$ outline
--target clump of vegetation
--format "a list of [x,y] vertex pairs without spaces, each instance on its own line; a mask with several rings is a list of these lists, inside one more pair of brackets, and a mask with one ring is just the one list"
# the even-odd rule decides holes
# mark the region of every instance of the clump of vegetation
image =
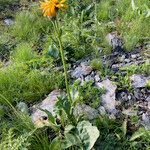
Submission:
[[100,106],[101,102],[101,96],[103,93],[104,95],[106,91],[104,90],[106,89],[100,89],[97,87],[93,86],[93,81],[85,81],[83,85],[79,85],[81,84],[80,81],[76,81],[74,84],[75,89],[78,91],[78,95],[81,102],[90,106],[94,108],[98,108],[96,107]]
[[17,46],[12,56],[12,60],[17,63],[18,61],[18,63],[20,62],[24,63],[22,62],[27,62],[33,59],[37,58],[37,56],[35,52],[31,50],[33,49],[32,48],[29,43],[24,43],[17,45]]
[[[60,73],[56,71],[56,72],[42,71],[35,69],[31,71],[29,68],[29,66],[25,64],[18,64],[2,69],[1,68],[0,77],[0,90],[2,95],[7,98],[10,102],[21,101],[23,100],[27,102],[31,102],[39,100],[46,94],[47,94],[52,90],[55,88],[58,88],[62,86],[63,85],[62,80],[63,76],[61,72]],[[3,99],[1,98],[0,97],[0,102],[3,103],[5,103]]]
[[95,59],[91,61],[91,66],[93,69],[101,71],[103,68],[103,64],[101,60],[99,59]]
[[21,12],[19,12],[16,16],[15,25],[13,26],[11,31],[13,36],[19,40],[33,42],[37,43],[40,37],[41,39],[42,33],[48,33],[50,33],[49,32],[51,28],[51,24],[49,20],[43,19],[42,15],[41,14],[37,8],[36,6],[35,8],[31,8],[31,10],[25,10]]

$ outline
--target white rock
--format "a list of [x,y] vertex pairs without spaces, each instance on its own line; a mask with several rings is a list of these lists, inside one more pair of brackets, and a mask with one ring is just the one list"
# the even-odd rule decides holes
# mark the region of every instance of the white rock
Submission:
[[142,75],[135,74],[130,77],[130,78],[132,82],[132,84],[134,88],[138,88],[145,87],[146,86],[149,79],[149,77],[146,77]]
[[[57,97],[61,95],[60,91],[56,90],[55,90],[51,92],[46,99],[44,99],[41,103],[34,105],[32,109],[33,109],[33,113],[31,115],[32,120],[34,124],[38,127],[42,127],[44,123],[45,124],[48,124],[47,118],[45,121],[44,118],[45,117],[47,117],[47,114],[44,112],[38,109],[38,108],[45,109],[49,111],[54,116],[56,115],[54,111],[54,107],[56,103],[57,99]],[[88,119],[92,120],[93,119],[97,117],[99,115],[97,110],[87,105],[83,104],[78,104],[74,109],[74,113],[76,116],[83,115]]]
[[124,114],[128,116],[136,116],[137,114],[138,113],[130,108],[129,109],[125,109],[121,112]]
[[9,19],[5,19],[4,22],[7,26],[9,26],[14,24],[14,21],[12,19],[8,18]]
[[131,62],[130,61],[130,59],[125,59],[124,61],[127,63]]
[[131,58],[136,59],[134,58],[140,57],[136,54],[132,54],[131,57]]
[[121,55],[123,56],[119,57],[119,61],[122,62],[125,60],[125,55]]
[[107,80],[101,81],[103,82],[98,82],[96,83],[97,87],[101,88],[105,88],[106,90],[106,94],[103,94],[102,97],[102,103],[106,110],[110,113],[116,114],[117,111],[115,107],[117,105],[117,101],[115,99],[115,94],[117,87],[116,85],[112,83],[108,78]]

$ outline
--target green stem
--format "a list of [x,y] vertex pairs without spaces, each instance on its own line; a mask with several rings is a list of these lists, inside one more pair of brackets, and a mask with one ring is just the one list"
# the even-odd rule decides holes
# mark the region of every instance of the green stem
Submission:
[[58,40],[60,48],[60,52],[63,65],[65,77],[65,81],[66,87],[68,98],[70,101],[71,102],[72,101],[69,88],[68,80],[67,73],[67,69],[66,65],[65,58],[62,46],[62,43],[60,37],[58,37]]
[[59,45],[60,49],[59,47],[60,52],[63,65],[64,72],[65,76],[65,82],[67,93],[68,98],[71,103],[72,101],[71,94],[70,93],[68,81],[67,70],[66,64],[65,57],[62,44],[61,37],[61,32],[60,34],[61,30],[60,26],[59,21],[57,16],[56,19],[55,23],[53,23],[54,28],[56,35],[56,36],[58,40]]

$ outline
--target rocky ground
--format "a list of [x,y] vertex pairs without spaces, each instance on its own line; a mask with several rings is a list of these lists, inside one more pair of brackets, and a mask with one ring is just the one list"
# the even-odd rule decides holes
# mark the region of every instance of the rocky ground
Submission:
[[[89,81],[92,82],[92,86],[94,86],[100,89],[103,88],[106,90],[106,93],[100,96],[101,103],[97,108],[93,108],[88,105],[83,103],[77,105],[74,112],[76,115],[83,114],[89,119],[93,119],[101,115],[107,115],[111,119],[115,119],[121,117],[123,114],[130,117],[138,116],[138,125],[144,125],[146,129],[150,129],[150,89],[146,87],[150,79],[150,76],[142,74],[134,74],[130,76],[130,80],[133,88],[131,92],[128,88],[122,88],[121,91],[117,85],[116,85],[115,81],[118,78],[112,79],[112,75],[107,74],[104,79],[101,73],[92,67],[90,58],[86,58],[73,63],[68,73],[69,73],[73,84],[76,80],[80,80],[80,86]],[[121,76],[125,76],[128,72],[120,70],[120,68],[129,66],[134,65],[140,65],[144,63],[149,60],[149,44],[142,47],[137,48],[131,52],[123,52],[123,43],[120,37],[117,36],[117,33],[113,32],[108,34],[106,38],[107,38],[108,42],[112,47],[114,51],[111,55],[105,55],[101,58],[103,66],[115,75],[119,73]],[[48,97],[38,104],[34,105],[31,109],[31,116],[34,123],[38,123],[45,118],[45,113],[37,109],[39,107],[43,109],[47,109],[54,114],[54,106],[58,96],[62,93],[57,90],[53,90],[48,96]],[[5,18],[2,23],[7,26],[11,26],[15,21],[11,18]],[[25,104],[21,102],[18,105],[19,109],[26,108],[22,111],[26,111],[27,108]]]
[[[114,79],[109,75],[104,78],[101,76],[100,72],[92,68],[90,64],[91,60],[87,58],[83,60],[78,61],[73,64],[72,63],[72,67],[69,71],[73,84],[76,80],[80,80],[80,86],[89,81],[92,82],[92,86],[99,88],[99,89],[104,88],[106,91],[106,93],[101,95],[99,100],[101,100],[100,104],[97,108],[93,108],[86,104],[82,103],[77,105],[74,111],[75,115],[83,114],[89,119],[93,119],[101,115],[107,115],[110,119],[114,119],[119,118],[123,115],[129,118],[137,117],[137,126],[144,125],[146,129],[150,129],[150,90],[147,86],[148,81],[149,83],[150,77],[143,74],[134,74],[129,77],[131,83],[132,89],[131,91],[126,88],[118,89]],[[133,64],[135,65],[139,65],[147,61],[141,54],[139,50],[135,50],[134,52],[130,53],[123,53],[115,52],[108,56],[103,56],[103,63],[105,67],[109,67],[109,70],[113,71],[114,75],[120,71],[120,67],[129,66]],[[45,114],[36,108],[37,106],[43,109],[47,109],[54,114],[54,105],[56,101],[58,95],[60,95],[60,91],[57,90],[50,93],[48,97],[39,104],[33,106],[32,112],[31,117],[32,115],[32,120],[36,123],[41,121],[41,118],[44,118]],[[126,72],[121,71],[123,77],[126,73]]]

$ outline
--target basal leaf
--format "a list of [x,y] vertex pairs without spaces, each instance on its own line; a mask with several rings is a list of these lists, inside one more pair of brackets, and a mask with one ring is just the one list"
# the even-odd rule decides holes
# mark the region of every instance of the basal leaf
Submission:
[[86,150],[90,150],[94,145],[96,141],[99,136],[99,129],[98,131],[97,127],[93,126],[92,125],[89,121],[81,121],[83,122],[79,122],[77,126],[77,128],[80,139],[83,143]]

